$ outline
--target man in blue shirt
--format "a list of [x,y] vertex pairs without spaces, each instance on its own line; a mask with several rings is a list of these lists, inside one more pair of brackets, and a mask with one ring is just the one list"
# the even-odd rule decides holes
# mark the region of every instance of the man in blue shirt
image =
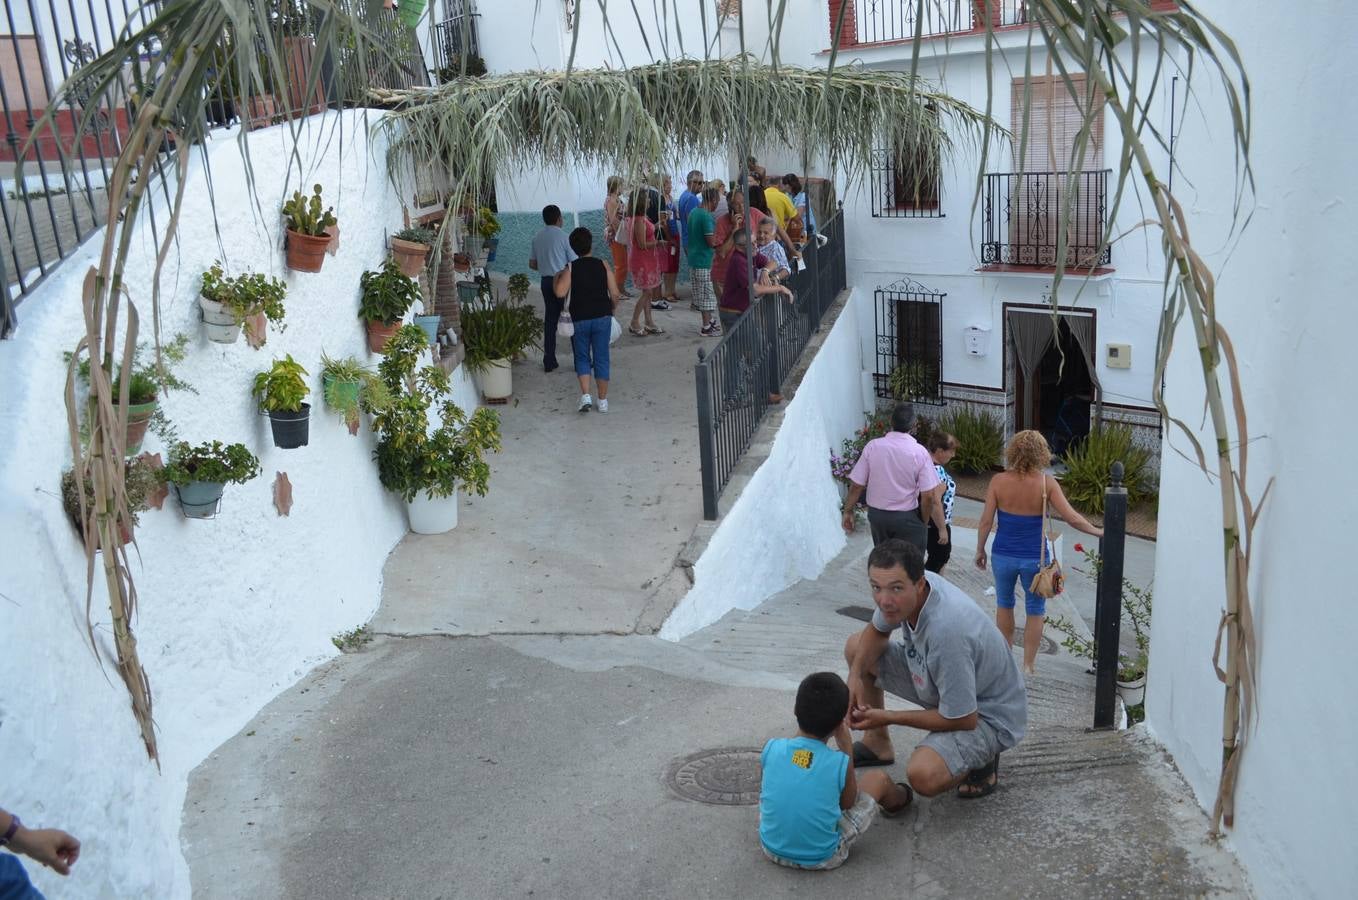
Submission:
[[701,204],[701,196],[704,185],[703,173],[698,170],[693,170],[688,173],[686,180],[686,188],[681,194],[676,203],[678,217],[682,226],[680,230],[681,236],[687,237],[684,233],[687,227],[689,213]]
[[577,257],[570,247],[568,237],[562,227],[562,216],[560,208],[554,204],[544,207],[542,214],[545,225],[534,237],[528,266],[541,274],[540,285],[545,307],[543,345],[544,355],[543,359],[544,371],[551,372],[559,368],[556,356],[556,333],[565,298],[555,295],[554,284],[555,276],[569,266]]

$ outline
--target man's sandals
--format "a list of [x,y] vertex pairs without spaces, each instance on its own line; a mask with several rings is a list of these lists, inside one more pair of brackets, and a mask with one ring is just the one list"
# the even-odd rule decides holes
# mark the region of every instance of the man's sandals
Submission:
[[998,769],[999,753],[989,763],[981,768],[971,770],[967,776],[957,789],[957,796],[961,799],[978,799],[993,793],[997,786],[998,780]]
[[914,793],[908,784],[904,782],[895,782],[896,787],[905,793],[907,799],[898,806],[890,810],[886,806],[879,804],[880,813],[883,817],[890,818],[894,818],[902,814],[906,811],[913,805]]

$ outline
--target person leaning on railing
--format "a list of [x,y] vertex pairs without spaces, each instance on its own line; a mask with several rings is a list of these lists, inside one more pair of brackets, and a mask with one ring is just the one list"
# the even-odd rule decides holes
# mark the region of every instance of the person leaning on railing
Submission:
[[[729,333],[750,309],[750,263],[747,259],[748,236],[744,228],[739,228],[731,236],[732,248],[726,267],[722,293],[719,303],[718,311],[723,333]],[[791,302],[794,296],[787,286],[770,281],[767,277],[767,270],[773,263],[761,254],[756,254],[752,259],[753,270],[758,273],[753,288],[754,295],[782,294]],[[732,397],[738,380],[739,362],[735,353],[729,349],[724,351],[727,362],[724,378],[728,399]],[[770,385],[768,402],[775,405],[783,399],[774,385]]]

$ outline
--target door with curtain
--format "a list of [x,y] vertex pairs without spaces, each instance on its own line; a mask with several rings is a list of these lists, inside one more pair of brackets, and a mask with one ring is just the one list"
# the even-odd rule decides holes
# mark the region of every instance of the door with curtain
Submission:
[[1042,432],[1057,454],[1081,441],[1091,427],[1091,411],[1098,405],[1100,388],[1094,356],[1095,320],[1092,310],[1063,310],[1055,317],[1049,308],[1008,308],[1005,315],[1006,343],[1013,363],[1008,384],[1009,399],[1014,403],[1014,430],[1033,429]]

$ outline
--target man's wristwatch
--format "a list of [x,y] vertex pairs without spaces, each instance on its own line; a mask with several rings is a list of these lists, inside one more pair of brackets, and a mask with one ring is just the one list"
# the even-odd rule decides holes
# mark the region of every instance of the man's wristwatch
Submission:
[[0,837],[0,847],[7,846],[22,825],[20,818],[16,815],[11,815],[11,823],[7,830]]

